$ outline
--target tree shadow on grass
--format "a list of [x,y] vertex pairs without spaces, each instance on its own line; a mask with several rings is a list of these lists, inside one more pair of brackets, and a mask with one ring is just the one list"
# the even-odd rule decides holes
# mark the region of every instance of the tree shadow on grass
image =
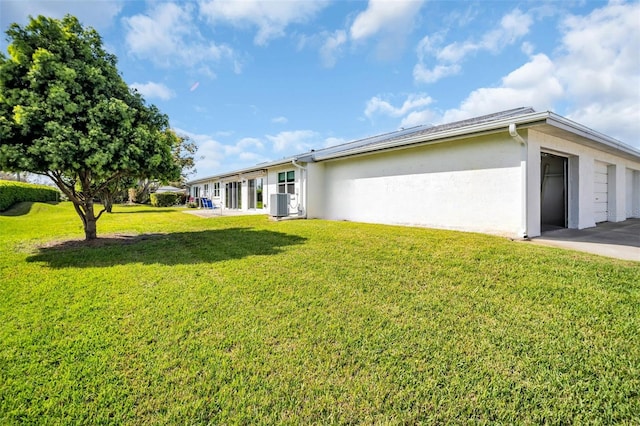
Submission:
[[299,236],[266,230],[256,230],[252,228],[231,228],[218,230],[161,234],[124,235],[118,234],[91,241],[77,240],[50,243],[39,248],[37,252],[27,258],[27,262],[43,262],[54,268],[79,267],[106,267],[136,263],[173,265],[210,263],[256,255],[263,256],[276,255],[282,252],[284,247],[301,244],[307,239]]
[[[20,202],[15,204],[8,209],[4,211],[0,212],[0,216],[21,216],[29,214],[36,202]],[[48,202],[37,202],[39,203],[54,206],[59,204],[59,202],[50,201]]]

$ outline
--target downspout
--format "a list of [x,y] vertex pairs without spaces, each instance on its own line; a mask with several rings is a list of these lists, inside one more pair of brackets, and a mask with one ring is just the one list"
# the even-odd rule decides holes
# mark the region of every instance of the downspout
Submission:
[[[304,177],[304,185],[301,180],[301,193],[302,203],[298,203],[303,205],[303,209],[304,213],[301,217],[305,219],[307,218],[307,208],[306,204],[307,200],[306,201],[307,189],[307,175],[306,171],[307,171],[306,167],[301,165],[297,163],[295,157],[291,162],[293,166],[294,166],[301,170],[301,177]],[[300,207],[298,207],[298,214],[300,214]]]
[[521,202],[522,216],[522,223],[520,235],[524,239],[528,238],[528,165],[528,146],[526,141],[517,131],[515,122],[514,123],[509,124],[509,133],[512,138],[524,147],[524,159],[523,157],[524,164],[521,166],[522,170],[522,198]]

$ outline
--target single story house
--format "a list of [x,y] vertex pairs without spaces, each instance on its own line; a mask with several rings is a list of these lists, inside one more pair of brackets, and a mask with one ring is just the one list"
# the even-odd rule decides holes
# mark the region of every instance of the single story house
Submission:
[[536,112],[530,108],[519,108],[447,124],[409,128],[332,147],[314,150],[291,157],[189,182],[190,196],[211,198],[221,208],[262,212],[276,216],[315,218],[430,227],[488,233],[520,238],[539,236],[544,230],[562,227],[584,229],[605,221],[619,221],[640,216],[640,150],[551,112]]

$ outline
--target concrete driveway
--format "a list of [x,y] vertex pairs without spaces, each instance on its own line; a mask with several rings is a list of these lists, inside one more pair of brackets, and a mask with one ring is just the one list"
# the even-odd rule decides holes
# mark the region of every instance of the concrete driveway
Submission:
[[533,243],[587,252],[615,258],[640,262],[640,219],[628,219],[622,222],[606,222],[599,224],[595,227],[580,230],[574,229],[562,229],[544,232],[541,236],[531,240]]

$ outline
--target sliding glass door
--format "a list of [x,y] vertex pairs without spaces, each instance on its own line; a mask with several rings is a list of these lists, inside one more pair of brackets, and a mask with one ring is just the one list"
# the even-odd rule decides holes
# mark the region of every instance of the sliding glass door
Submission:
[[241,182],[229,182],[225,184],[225,204],[227,208],[232,209],[242,209],[242,186]]
[[250,179],[248,182],[248,209],[263,209],[263,178],[257,179]]

